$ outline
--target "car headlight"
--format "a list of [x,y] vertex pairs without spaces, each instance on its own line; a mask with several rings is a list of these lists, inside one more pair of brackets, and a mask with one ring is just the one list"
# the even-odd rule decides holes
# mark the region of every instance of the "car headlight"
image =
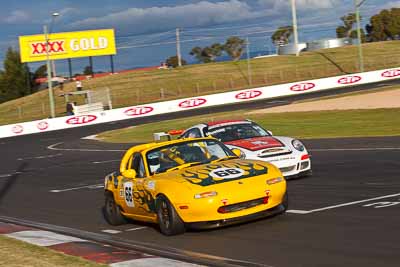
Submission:
[[239,158],[241,159],[245,159],[246,157],[246,155],[242,150],[238,149],[240,150],[240,154]]
[[301,152],[305,150],[305,146],[300,141],[296,139],[294,139],[293,141],[292,139],[292,144],[295,149]]
[[195,194],[194,197],[195,199],[199,199],[204,198],[217,196],[219,194],[215,191],[209,191],[211,192],[206,192]]

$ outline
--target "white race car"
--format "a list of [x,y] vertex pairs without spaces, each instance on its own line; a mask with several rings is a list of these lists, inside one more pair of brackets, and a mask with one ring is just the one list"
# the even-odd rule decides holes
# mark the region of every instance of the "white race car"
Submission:
[[271,132],[264,129],[253,121],[247,120],[229,120],[225,121],[219,121],[199,124],[187,129],[181,134],[180,138],[188,138],[212,136],[218,139],[232,149],[235,148],[240,149],[242,153],[242,158],[261,160],[272,163],[278,167],[287,179],[311,175],[312,173],[310,156],[305,147],[299,140],[288,137],[278,136],[273,136]]

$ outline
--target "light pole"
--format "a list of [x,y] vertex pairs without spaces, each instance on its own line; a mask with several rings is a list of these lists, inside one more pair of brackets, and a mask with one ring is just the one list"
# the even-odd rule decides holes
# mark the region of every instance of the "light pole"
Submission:
[[[48,34],[49,34],[48,30],[47,25],[43,25],[43,30],[45,39],[46,51],[46,63],[47,75],[48,89],[50,106],[50,110],[51,118],[55,118],[55,108],[53,91],[52,84],[52,71],[49,56],[49,41]],[[52,15],[52,19],[50,25],[50,27],[53,22],[55,17],[59,16],[59,13],[53,13]]]
[[298,38],[297,23],[296,6],[295,0],[291,0],[292,18],[293,27],[294,41],[296,53],[296,56],[299,56],[298,43]]
[[357,25],[357,29],[358,47],[359,67],[359,72],[364,72],[364,66],[363,55],[362,46],[361,33],[360,18],[360,14],[359,10],[360,6],[367,0],[363,0],[359,2],[359,0],[354,0],[355,9]]

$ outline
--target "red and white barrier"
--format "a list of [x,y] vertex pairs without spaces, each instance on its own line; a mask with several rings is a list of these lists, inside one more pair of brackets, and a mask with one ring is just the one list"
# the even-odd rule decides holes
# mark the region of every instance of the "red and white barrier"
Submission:
[[219,105],[236,103],[254,100],[259,100],[319,91],[355,85],[359,85],[400,78],[400,68],[382,70],[360,73],[326,78],[299,82],[241,90],[182,99],[153,103],[137,106],[128,107],[93,113],[85,115],[61,117],[8,125],[0,126],[0,138],[58,130],[109,122],[168,113]]

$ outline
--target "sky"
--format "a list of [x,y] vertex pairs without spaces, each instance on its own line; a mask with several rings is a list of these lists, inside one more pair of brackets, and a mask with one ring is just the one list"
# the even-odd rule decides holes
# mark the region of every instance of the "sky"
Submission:
[[[216,42],[222,43],[232,35],[249,38],[251,55],[273,53],[275,49],[270,38],[275,29],[281,26],[291,25],[292,18],[289,0],[185,0],[171,0],[167,1],[155,0],[56,0],[42,0],[38,1],[24,0],[10,1],[0,0],[1,5],[0,14],[0,68],[3,69],[2,63],[8,47],[18,50],[18,36],[24,35],[39,34],[43,33],[43,25],[50,25],[50,32],[64,32],[114,28],[116,36],[117,54],[114,58],[115,69],[119,70],[158,65],[167,58],[176,54],[175,37],[175,28],[181,28],[182,57],[189,62],[195,62],[194,58],[188,54],[194,46],[206,46]],[[340,17],[354,11],[354,0],[296,0],[299,35],[300,42],[335,37],[335,28],[341,25]],[[366,0],[360,8],[364,26],[368,22],[370,17],[381,10],[400,6],[400,0]],[[94,57],[94,71],[110,71],[110,57]],[[89,63],[88,58],[72,59],[73,73],[81,73]],[[56,60],[57,75],[69,75],[66,60]],[[29,63],[31,72],[45,62]],[[53,22],[50,15],[55,12],[61,13]]]

